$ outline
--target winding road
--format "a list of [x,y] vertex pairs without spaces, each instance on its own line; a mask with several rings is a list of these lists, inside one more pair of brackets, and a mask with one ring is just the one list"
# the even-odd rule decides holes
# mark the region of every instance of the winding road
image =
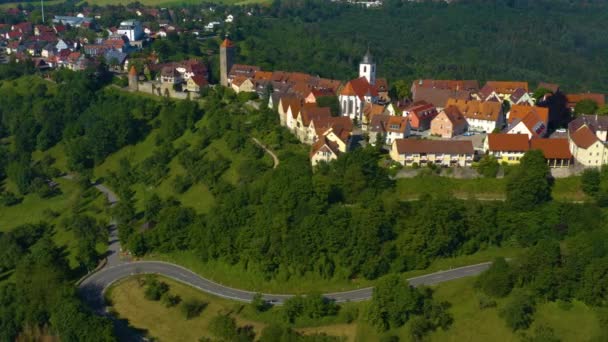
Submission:
[[[242,302],[251,302],[255,292],[236,289],[216,283],[200,276],[185,268],[175,264],[158,261],[131,261],[123,260],[120,256],[121,248],[116,225],[112,221],[109,232],[109,244],[106,264],[100,269],[84,278],[78,285],[80,293],[87,303],[97,312],[104,315],[106,306],[104,298],[104,291],[112,284],[126,277],[141,274],[156,274],[168,277],[213,295]],[[433,285],[452,280],[480,274],[490,266],[491,262],[476,264],[437,272],[407,279],[412,286]],[[349,291],[329,293],[324,294],[324,296],[337,302],[360,301],[371,299],[373,287],[368,287]],[[281,304],[287,299],[293,296],[289,294],[263,294],[263,298],[273,304]],[[108,188],[100,183],[94,186],[106,196],[111,206],[118,201],[118,197]]]
[[255,137],[252,137],[252,140],[267,153],[272,157],[273,161],[273,169],[276,169],[278,166],[280,162],[279,159],[274,152],[269,149]]

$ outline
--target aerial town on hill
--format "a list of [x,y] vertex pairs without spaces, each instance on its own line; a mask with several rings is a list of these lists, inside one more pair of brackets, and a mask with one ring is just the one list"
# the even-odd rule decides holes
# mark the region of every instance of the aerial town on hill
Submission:
[[[406,98],[391,98],[387,79],[377,77],[375,60],[369,50],[360,60],[357,78],[350,80],[334,80],[299,72],[271,71],[252,65],[237,64],[237,44],[226,38],[220,45],[220,85],[231,88],[237,93],[249,93],[268,98],[268,106],[278,112],[280,124],[290,130],[302,143],[311,145],[310,157],[312,165],[333,160],[362,143],[387,146],[391,160],[403,166],[417,167],[431,164],[446,167],[468,167],[482,155],[493,155],[499,162],[514,164],[530,149],[541,149],[550,168],[596,167],[608,163],[608,117],[578,112],[576,118],[568,123],[575,106],[582,101],[593,102],[597,108],[605,105],[605,95],[591,93],[563,94],[558,84],[540,83],[534,92],[525,81],[489,81],[481,88],[477,80],[449,80],[417,79],[412,82],[411,95]],[[27,21],[14,24],[0,24],[0,61],[32,61],[36,69],[63,68],[78,71],[104,64],[115,74],[128,76],[128,89],[177,98],[196,98],[210,82],[209,66],[201,60],[189,59],[178,62],[160,63],[154,52],[144,57],[138,52],[153,39],[163,39],[169,33],[181,34],[182,30],[174,24],[158,19],[156,30],[136,19],[119,22],[115,27],[99,27],[94,13],[78,13],[71,16],[55,16],[48,25],[34,25]],[[106,31],[107,37],[93,40],[67,33],[76,30]],[[212,33],[222,26],[234,22],[235,16],[229,15],[222,21],[211,21],[203,27]],[[133,11],[134,17],[143,16],[160,18],[159,10],[150,8]],[[8,9],[7,14],[21,15],[20,10]]]

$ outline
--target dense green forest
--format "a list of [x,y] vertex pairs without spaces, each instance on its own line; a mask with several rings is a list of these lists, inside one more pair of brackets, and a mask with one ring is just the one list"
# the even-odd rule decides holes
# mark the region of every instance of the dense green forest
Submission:
[[518,80],[556,82],[569,91],[608,91],[608,63],[604,57],[608,52],[608,40],[602,26],[608,19],[608,4],[599,1],[460,1],[450,4],[428,1],[422,2],[386,1],[381,9],[366,9],[323,1],[300,1],[278,0],[268,9],[260,9],[266,15],[239,18],[237,31],[231,33],[239,42],[241,62],[259,65],[268,70],[283,70],[304,71],[343,80],[356,76],[357,64],[369,46],[377,62],[379,76],[394,80],[398,79],[437,78],[492,80]]

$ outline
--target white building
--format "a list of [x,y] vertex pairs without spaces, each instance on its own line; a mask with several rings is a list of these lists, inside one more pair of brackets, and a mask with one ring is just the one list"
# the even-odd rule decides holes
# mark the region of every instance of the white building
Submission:
[[353,120],[357,120],[360,124],[363,120],[364,108],[366,103],[376,103],[378,98],[378,92],[375,85],[376,77],[376,67],[368,50],[359,66],[359,78],[349,81],[340,92],[339,96],[339,100],[342,116],[348,116]]
[[143,28],[141,22],[134,20],[128,20],[120,23],[120,25],[117,31],[118,34],[126,36],[131,41],[136,41],[142,39],[144,33]]

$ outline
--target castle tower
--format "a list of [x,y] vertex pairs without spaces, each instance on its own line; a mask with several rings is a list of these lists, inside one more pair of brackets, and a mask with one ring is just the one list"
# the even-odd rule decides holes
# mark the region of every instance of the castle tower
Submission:
[[134,65],[133,65],[130,70],[128,76],[129,89],[132,91],[138,91],[138,75]]
[[376,65],[374,62],[370,52],[369,47],[359,66],[359,77],[365,77],[370,84],[374,85],[376,80]]
[[235,50],[235,46],[232,41],[231,42],[227,37],[222,43],[220,47],[220,80],[222,86],[228,86],[228,76],[234,62]]

